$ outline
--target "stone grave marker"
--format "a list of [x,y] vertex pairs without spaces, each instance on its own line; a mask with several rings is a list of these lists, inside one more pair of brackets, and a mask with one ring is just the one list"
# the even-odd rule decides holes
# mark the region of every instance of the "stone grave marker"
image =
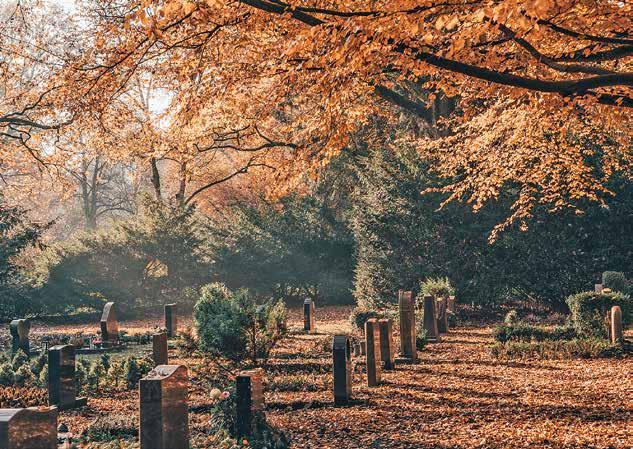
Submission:
[[140,439],[141,449],[189,449],[188,394],[188,371],[185,365],[159,365],[144,378],[140,380],[139,388],[140,392]]
[[30,321],[26,319],[17,319],[10,322],[10,331],[12,338],[12,353],[15,354],[18,350],[22,350],[25,354],[30,355],[30,343],[29,339],[30,327]]
[[56,407],[43,407],[37,408],[8,409],[0,409],[0,449],[57,449],[57,427],[58,411]]
[[366,360],[367,382],[368,386],[370,387],[378,385],[381,381],[381,365],[380,332],[378,320],[376,318],[372,318],[366,321],[365,326],[366,350]]
[[602,293],[603,287],[603,285],[601,284],[595,284],[594,289],[595,293]]
[[351,350],[351,346],[349,338],[345,335],[337,335],[333,337],[333,375],[334,385],[333,389],[335,405],[347,405],[352,397],[352,373]]
[[238,437],[251,436],[258,421],[263,420],[264,401],[263,388],[263,369],[253,369],[255,370],[241,371],[236,380],[236,424]]
[[423,325],[426,332],[426,336],[429,342],[440,342],[441,338],[438,329],[437,318],[435,312],[435,298],[431,295],[424,295],[424,318]]
[[612,344],[616,344],[623,345],[624,341],[622,319],[622,312],[620,306],[614,306],[611,308],[610,319],[610,336]]
[[418,358],[416,346],[415,304],[411,291],[404,291],[400,290],[398,296],[400,335],[400,357],[403,362],[416,362]]
[[455,296],[449,296],[448,298],[447,307],[450,312],[455,313],[455,300],[456,302]]
[[444,334],[448,333],[449,329],[448,322],[448,316],[447,299],[443,298],[439,298],[436,302],[437,308],[437,321],[438,331],[441,335],[443,332]]
[[165,327],[167,331],[168,338],[173,338],[177,336],[177,304],[165,304],[164,309]]
[[76,398],[75,370],[75,346],[71,345],[58,345],[49,349],[48,354],[48,368],[49,380],[48,385],[49,405],[55,406],[60,410],[65,410],[84,406],[88,403],[86,398]]
[[153,334],[152,338],[153,352],[153,359],[155,366],[164,365],[168,365],[168,342],[167,333],[161,332],[162,333]]
[[118,340],[118,336],[119,332],[115,304],[114,302],[107,302],[104,307],[100,323],[101,326],[102,340],[104,344],[116,344]]
[[389,318],[378,319],[380,334],[380,342],[381,358],[384,363],[384,370],[391,370],[395,368],[395,351],[393,337],[393,320]]
[[304,302],[304,330],[309,333],[316,333],[315,309],[315,305],[313,300],[308,298]]

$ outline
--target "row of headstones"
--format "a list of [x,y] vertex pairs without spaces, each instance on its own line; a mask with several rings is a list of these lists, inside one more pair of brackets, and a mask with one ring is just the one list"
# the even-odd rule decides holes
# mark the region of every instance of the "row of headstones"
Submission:
[[[118,341],[119,331],[118,322],[116,314],[116,307],[114,302],[109,302],[105,304],[100,322],[100,326],[102,335],[102,341],[109,345],[116,345]],[[30,331],[30,321],[27,319],[17,319],[10,322],[10,333],[12,337],[12,352],[14,353],[20,350],[24,351],[28,356],[30,353],[30,341],[29,337]],[[168,304],[164,306],[165,329],[167,337],[172,338],[177,335],[177,304]]]
[[[620,306],[613,306],[608,313],[607,319],[609,322],[609,337],[612,344],[624,344],[624,339],[622,317],[622,311]],[[611,289],[603,287],[603,284],[596,284],[594,289],[596,293],[611,293]]]

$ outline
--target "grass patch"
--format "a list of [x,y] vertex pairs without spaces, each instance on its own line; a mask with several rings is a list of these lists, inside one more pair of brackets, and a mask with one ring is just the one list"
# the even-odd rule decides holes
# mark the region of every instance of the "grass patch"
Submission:
[[530,342],[510,341],[503,343],[495,343],[490,349],[492,355],[497,358],[508,359],[579,359],[620,357],[624,355],[625,351],[621,346],[611,344],[608,340],[596,338],[577,338],[570,340],[548,340],[537,342]]

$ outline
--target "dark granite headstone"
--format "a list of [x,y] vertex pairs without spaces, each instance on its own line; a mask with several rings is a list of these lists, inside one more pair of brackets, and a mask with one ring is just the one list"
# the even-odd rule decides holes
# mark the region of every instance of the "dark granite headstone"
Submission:
[[139,386],[140,394],[140,439],[141,449],[189,449],[188,394],[188,371],[185,365],[160,365],[150,372],[145,378],[141,379]]
[[100,323],[101,326],[102,340],[105,343],[115,344],[118,340],[118,336],[119,332],[115,304],[114,302],[107,302],[104,307]]
[[56,407],[43,407],[39,408],[5,409],[0,409],[0,449],[57,449],[57,418],[58,412]]
[[163,332],[152,335],[153,351],[153,359],[155,366],[164,365],[168,365],[168,341],[166,332]]
[[367,383],[370,387],[378,385],[381,380],[381,355],[380,332],[378,320],[375,317],[366,321],[365,325],[366,349],[366,361]]
[[438,332],[441,334],[444,333],[444,334],[448,333],[449,329],[448,324],[448,316],[447,299],[443,298],[439,298],[436,302]]
[[379,320],[381,353],[382,362],[384,362],[384,369],[391,370],[395,368],[395,351],[393,337],[393,320],[384,318]]
[[333,374],[334,386],[333,388],[335,405],[347,405],[352,395],[352,374],[351,351],[351,346],[349,338],[345,335],[336,335],[333,339]]
[[177,336],[177,304],[168,304],[164,306],[165,326],[167,333],[168,338],[173,338]]
[[309,333],[316,333],[315,309],[315,305],[313,299],[305,299],[304,304],[304,330]]
[[441,339],[439,334],[437,321],[436,312],[435,298],[431,295],[424,295],[424,318],[423,325],[426,332],[426,336],[429,342],[439,342]]
[[76,399],[75,369],[75,347],[72,345],[58,345],[49,349],[48,354],[48,368],[49,380],[48,385],[49,405],[58,407],[60,410],[64,410],[79,407],[86,405],[86,398]]
[[263,389],[263,372],[260,368],[255,370],[242,371],[236,379],[236,424],[238,437],[248,436],[252,435],[257,422],[263,419],[264,400]]
[[25,319],[17,319],[10,322],[10,331],[12,338],[12,352],[15,354],[18,350],[22,350],[25,354],[30,355],[30,342],[29,340],[30,324],[29,320]]
[[401,357],[404,361],[415,362],[418,360],[418,356],[416,346],[415,304],[411,291],[404,291],[400,290],[398,299],[399,309],[400,339],[401,346],[400,349]]

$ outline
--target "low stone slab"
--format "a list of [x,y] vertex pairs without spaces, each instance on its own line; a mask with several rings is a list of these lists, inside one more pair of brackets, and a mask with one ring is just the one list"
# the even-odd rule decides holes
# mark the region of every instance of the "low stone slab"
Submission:
[[56,407],[43,407],[39,408],[5,409],[0,409],[0,449],[57,449],[57,426],[58,412]]

